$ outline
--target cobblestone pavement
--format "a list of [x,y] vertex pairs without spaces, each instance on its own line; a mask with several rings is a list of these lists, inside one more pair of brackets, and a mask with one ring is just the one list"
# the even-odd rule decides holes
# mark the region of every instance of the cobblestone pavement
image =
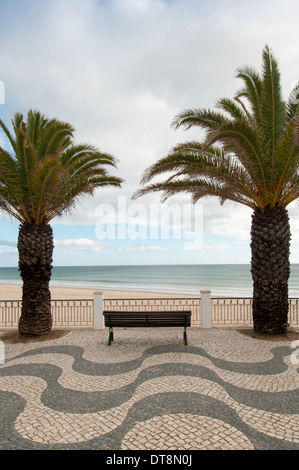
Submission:
[[209,449],[234,450],[269,449],[299,450],[299,410],[298,375],[299,368],[290,357],[293,351],[291,341],[279,342],[256,340],[230,329],[201,330],[196,328],[188,330],[188,347],[183,344],[181,330],[171,329],[115,329],[115,342],[107,347],[107,331],[81,330],[71,331],[64,337],[43,343],[5,344],[5,363],[0,366],[0,449],[95,449],[118,450],[194,450]]

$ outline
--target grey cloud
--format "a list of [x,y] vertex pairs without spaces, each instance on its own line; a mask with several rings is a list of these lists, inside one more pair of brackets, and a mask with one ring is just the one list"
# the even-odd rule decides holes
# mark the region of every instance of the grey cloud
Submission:
[[15,247],[17,246],[17,242],[16,241],[0,240],[0,246],[11,246]]
[[[169,126],[176,113],[187,107],[213,107],[218,98],[232,95],[241,85],[234,77],[236,68],[245,64],[260,68],[262,49],[267,42],[274,50],[281,66],[285,93],[289,92],[289,84],[297,78],[298,70],[297,29],[299,5],[295,0],[278,1],[256,0],[238,2],[234,0],[203,2],[196,0],[111,0],[107,1],[87,0],[53,0],[45,2],[23,0],[16,2],[2,1],[0,8],[1,21],[0,42],[5,45],[0,52],[1,77],[6,86],[5,114],[8,121],[14,112],[36,107],[45,113],[71,122],[77,130],[76,140],[93,143],[102,150],[113,153],[119,160],[119,170],[114,171],[125,179],[126,183],[121,190],[107,190],[98,192],[95,198],[83,200],[70,217],[65,215],[59,222],[96,224],[94,213],[97,205],[103,202],[115,202],[119,194],[126,194],[129,199],[139,184],[141,175],[145,168],[167,152],[173,145],[184,140],[202,138],[198,131],[175,131]],[[220,207],[218,201],[204,200],[206,230],[219,234],[220,219],[223,233],[244,239],[247,231],[247,209],[239,208],[236,218],[230,207]],[[158,200],[157,195],[140,200],[145,203]]]

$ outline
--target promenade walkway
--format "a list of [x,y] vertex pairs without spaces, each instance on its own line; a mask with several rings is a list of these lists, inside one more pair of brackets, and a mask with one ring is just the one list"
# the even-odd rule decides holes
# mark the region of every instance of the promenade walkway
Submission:
[[40,342],[15,343],[7,340],[8,333],[0,335],[4,343],[5,361],[0,367],[0,449],[45,449],[166,450],[241,450],[268,449],[299,450],[299,366],[294,359],[291,341],[267,341],[255,339],[234,329],[204,329],[192,328],[188,330],[188,347],[183,344],[181,330],[171,329],[118,329],[113,345],[107,346],[107,331],[73,330],[56,339]]

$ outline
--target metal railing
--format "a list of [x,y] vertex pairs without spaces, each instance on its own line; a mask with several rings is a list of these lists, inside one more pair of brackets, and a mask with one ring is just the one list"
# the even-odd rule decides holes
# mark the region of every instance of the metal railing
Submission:
[[53,326],[58,327],[93,327],[94,323],[93,306],[93,299],[85,299],[81,300],[51,300],[52,312]]
[[3,328],[16,327],[18,324],[19,319],[21,312],[21,300],[7,300],[3,301],[4,300],[0,301],[0,327]]
[[[94,322],[93,311],[93,299],[81,299],[79,300],[51,300],[51,305],[53,325],[55,327],[93,327]],[[21,300],[0,300],[0,328],[17,327],[21,312]]]
[[[211,298],[211,320],[212,326],[219,326],[223,325],[232,326],[247,326],[253,324],[252,313],[252,298]],[[289,306],[288,323],[292,326],[299,326],[299,299],[289,298]]]
[[224,325],[229,326],[243,326],[252,325],[252,298],[211,298],[211,322],[212,326],[220,326]]
[[[104,309],[108,310],[135,311],[144,311],[159,310],[163,311],[176,310],[191,310],[192,314],[191,319],[191,327],[201,327],[201,300],[199,296],[198,298],[167,298],[113,299],[104,299]],[[211,298],[211,326],[248,326],[252,325],[252,298]],[[88,327],[92,328],[94,325],[94,299],[82,299],[78,300],[51,300],[53,324],[54,327]],[[0,328],[13,328],[17,327],[21,311],[21,300],[0,300]],[[290,298],[289,301],[289,324],[292,326],[299,326],[299,299]]]

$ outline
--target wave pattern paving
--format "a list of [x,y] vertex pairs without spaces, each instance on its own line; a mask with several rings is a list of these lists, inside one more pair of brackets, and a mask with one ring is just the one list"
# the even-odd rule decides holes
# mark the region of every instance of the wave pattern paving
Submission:
[[299,450],[298,379],[298,365],[292,364],[290,342],[274,342],[251,339],[233,330],[210,330],[190,329],[188,334],[189,346],[184,346],[176,329],[159,329],[154,331],[124,330],[118,332],[117,339],[112,346],[107,347],[107,331],[71,331],[67,336],[41,344],[17,344],[5,346],[6,360],[0,367],[0,449],[78,449],[133,450],[238,449],[242,450],[259,449]]

